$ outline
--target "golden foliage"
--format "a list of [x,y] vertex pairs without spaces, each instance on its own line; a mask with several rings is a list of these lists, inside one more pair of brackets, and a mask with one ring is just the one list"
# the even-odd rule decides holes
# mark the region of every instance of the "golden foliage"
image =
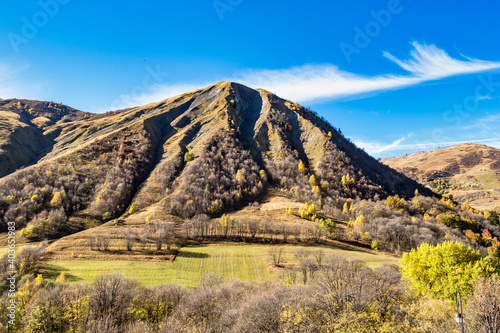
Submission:
[[298,169],[300,173],[305,174],[305,171],[306,173],[304,162],[303,164],[302,160],[299,160]]

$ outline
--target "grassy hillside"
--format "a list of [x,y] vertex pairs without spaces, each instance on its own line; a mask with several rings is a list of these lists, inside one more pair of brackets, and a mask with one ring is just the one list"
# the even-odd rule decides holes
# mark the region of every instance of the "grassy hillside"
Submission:
[[429,187],[440,193],[453,195],[458,200],[479,209],[500,209],[500,150],[483,145],[473,144],[463,144],[426,152],[419,152],[397,157],[385,158],[382,162]]

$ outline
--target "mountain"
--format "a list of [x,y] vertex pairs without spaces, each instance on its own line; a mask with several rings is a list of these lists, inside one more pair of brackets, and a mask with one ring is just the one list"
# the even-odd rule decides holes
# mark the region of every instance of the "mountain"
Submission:
[[397,157],[385,158],[382,162],[411,178],[442,193],[453,194],[459,200],[481,209],[491,209],[500,206],[500,149],[478,144],[467,143],[426,152],[419,152]]
[[26,100],[11,99],[9,100],[0,100],[0,177],[4,176],[23,166],[31,164],[51,149],[53,144],[52,137],[48,132],[57,124],[67,122],[76,117],[83,115],[84,113],[60,104],[49,102],[45,102]]
[[[331,125],[301,105],[284,100],[262,89],[255,90],[236,83],[221,82],[209,87],[143,106],[101,114],[90,114],[57,104],[20,100],[1,100],[3,112],[8,114],[0,159],[8,162],[2,172],[9,175],[0,180],[0,218],[5,222],[15,220],[18,228],[26,226],[25,234],[48,238],[91,226],[152,205],[159,205],[170,213],[184,218],[203,213],[216,216],[251,202],[261,200],[271,189],[306,202],[315,202],[327,209],[341,206],[347,199],[366,198],[383,198],[394,194],[412,198],[415,189],[427,195],[433,194],[421,185],[372,158],[353,144]],[[32,162],[32,166],[13,172],[15,168]]]

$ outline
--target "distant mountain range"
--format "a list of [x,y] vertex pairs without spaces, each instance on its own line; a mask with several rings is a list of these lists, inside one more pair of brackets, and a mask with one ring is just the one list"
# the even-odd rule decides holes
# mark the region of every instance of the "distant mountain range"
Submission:
[[492,209],[500,206],[500,149],[483,145],[468,143],[425,152],[418,152],[398,157],[384,158],[382,162],[407,176],[440,192],[453,194],[458,201],[466,202],[479,209]]

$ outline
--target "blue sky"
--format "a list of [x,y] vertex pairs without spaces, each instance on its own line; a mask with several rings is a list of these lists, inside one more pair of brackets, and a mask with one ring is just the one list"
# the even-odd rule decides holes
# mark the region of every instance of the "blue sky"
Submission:
[[251,0],[162,1],[146,0],[139,2],[109,1],[42,0],[5,3],[0,17],[0,98],[26,98],[57,101],[85,111],[99,112],[157,101],[191,89],[203,87],[222,80],[232,80],[257,88],[263,88],[312,108],[375,157],[390,156],[464,142],[475,142],[500,147],[500,22],[500,4],[494,1],[463,2],[443,0],[433,3],[415,0],[365,1],[269,1]]

